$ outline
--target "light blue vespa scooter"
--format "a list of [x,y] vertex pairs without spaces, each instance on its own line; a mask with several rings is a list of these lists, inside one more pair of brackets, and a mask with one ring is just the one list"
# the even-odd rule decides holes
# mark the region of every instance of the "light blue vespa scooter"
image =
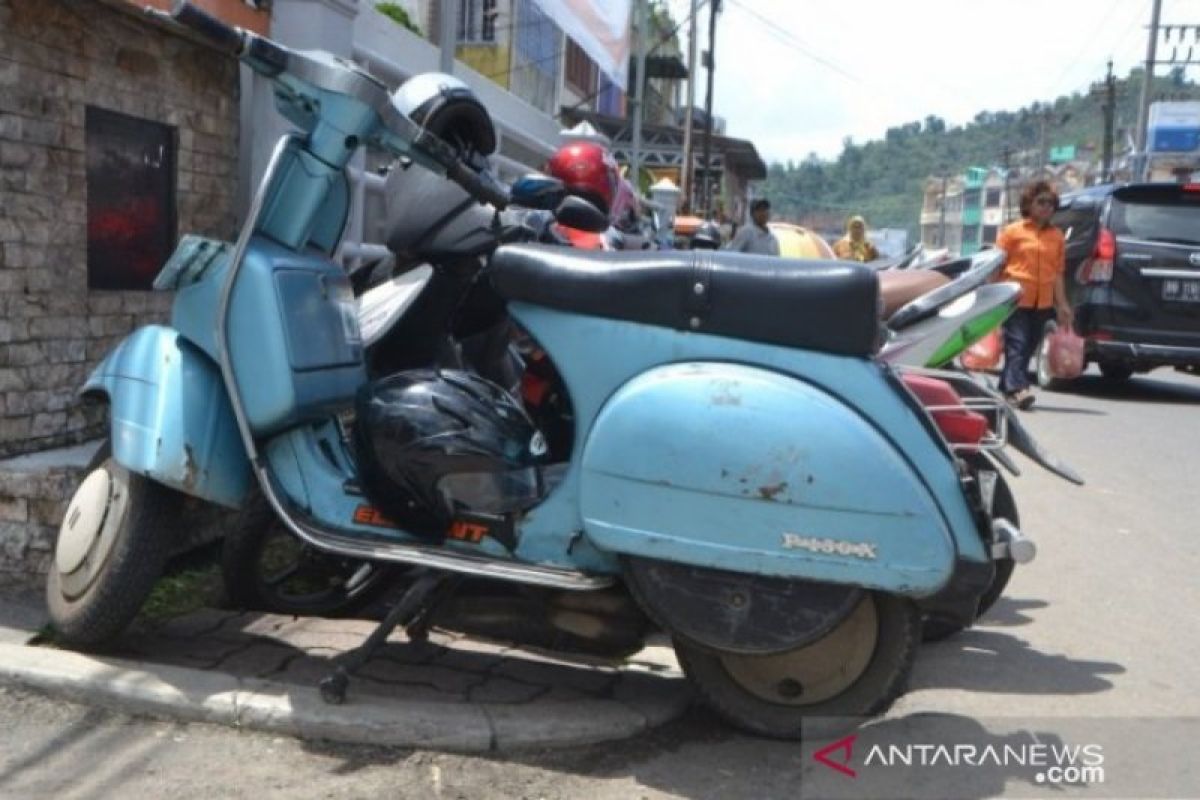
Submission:
[[[258,489],[294,534],[314,547],[340,556],[411,564],[425,570],[388,617],[404,624],[441,596],[450,575],[473,575],[576,595],[629,592],[645,615],[673,637],[681,663],[708,703],[728,720],[749,731],[793,738],[813,719],[880,714],[902,691],[920,639],[922,614],[936,613],[970,624],[998,559],[986,487],[965,477],[944,434],[890,368],[873,358],[879,342],[875,272],[853,265],[792,263],[724,253],[587,254],[532,245],[500,248],[486,271],[513,319],[547,351],[564,378],[574,407],[575,438],[558,484],[533,507],[507,516],[504,536],[458,522],[437,538],[400,529],[364,496],[358,460],[339,421],[368,381],[348,278],[329,258],[346,208],[342,170],[360,146],[370,142],[446,175],[482,201],[503,208],[506,195],[397,110],[384,86],[352,64],[316,52],[296,52],[216,21],[184,2],[176,5],[175,16],[274,81],[279,110],[302,131],[279,142],[236,244],[185,241],[158,281],[176,291],[171,325],[142,327],[119,345],[94,372],[82,391],[111,405],[111,446],[76,489],[59,535],[47,589],[52,620],[66,643],[95,647],[115,637],[131,621],[156,580],[177,527],[184,494],[237,509]],[[344,673],[323,687],[335,701],[345,692]]]

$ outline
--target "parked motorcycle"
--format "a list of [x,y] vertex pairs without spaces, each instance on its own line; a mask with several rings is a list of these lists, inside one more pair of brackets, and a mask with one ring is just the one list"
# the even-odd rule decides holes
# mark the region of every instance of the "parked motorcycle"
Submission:
[[892,364],[935,368],[947,365],[976,341],[1000,326],[1016,307],[1020,292],[1018,285],[1012,282],[992,283],[1005,263],[1004,252],[997,250],[986,250],[969,257],[926,268],[890,268],[878,272],[888,337],[881,351],[881,358]]
[[[724,253],[699,261],[689,253],[590,253],[533,245],[502,246],[488,260],[487,281],[505,311],[550,357],[565,381],[574,412],[573,447],[551,488],[545,439],[509,392],[467,370],[409,370],[372,380],[367,375],[353,294],[344,272],[329,259],[343,168],[362,144],[371,142],[446,176],[481,201],[503,209],[508,194],[397,108],[383,85],[354,65],[322,53],[294,51],[219,22],[183,1],[173,15],[275,82],[278,108],[302,131],[278,144],[234,247],[191,241],[172,257],[157,283],[176,290],[170,326],[145,326],[129,336],[98,367],[82,389],[110,403],[112,456],[86,475],[70,501],[47,582],[51,615],[64,643],[95,647],[120,634],[154,585],[183,494],[238,508],[256,483],[278,518],[303,542],[341,557],[415,565],[417,574],[376,632],[320,685],[327,701],[344,700],[349,676],[396,625],[421,625],[466,575],[551,592],[576,636],[631,617],[668,632],[685,671],[711,708],[744,731],[792,738],[837,719],[881,714],[904,689],[926,614],[969,625],[995,574],[995,558],[1025,538],[1011,521],[992,519],[988,482],[964,475],[955,453],[1003,435],[964,413],[926,408],[896,371],[877,359],[879,280],[871,268],[836,264],[795,270],[779,259]],[[338,418],[354,409],[352,447]],[[951,395],[949,378],[933,377]]]

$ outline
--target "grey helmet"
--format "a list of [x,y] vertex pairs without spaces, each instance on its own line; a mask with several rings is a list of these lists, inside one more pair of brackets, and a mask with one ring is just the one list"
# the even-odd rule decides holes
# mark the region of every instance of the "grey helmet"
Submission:
[[461,153],[472,153],[487,157],[495,151],[497,142],[494,126],[489,113],[467,84],[458,78],[444,73],[428,72],[411,77],[392,94],[392,104],[399,111]]
[[722,236],[719,227],[713,222],[709,221],[701,224],[691,238],[690,246],[692,250],[701,249],[710,249],[715,250],[720,248]]

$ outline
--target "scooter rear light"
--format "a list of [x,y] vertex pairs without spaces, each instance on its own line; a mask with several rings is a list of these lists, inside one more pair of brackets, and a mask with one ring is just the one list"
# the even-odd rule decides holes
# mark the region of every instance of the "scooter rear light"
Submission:
[[927,376],[912,373],[903,375],[904,384],[921,402],[926,408],[938,429],[950,444],[971,447],[978,446],[988,434],[989,422],[986,416],[968,409],[950,384],[945,381]]
[[989,430],[988,420],[981,414],[972,411],[965,410],[961,411],[934,411],[932,415],[936,424],[943,434],[951,444],[976,446],[980,444]]

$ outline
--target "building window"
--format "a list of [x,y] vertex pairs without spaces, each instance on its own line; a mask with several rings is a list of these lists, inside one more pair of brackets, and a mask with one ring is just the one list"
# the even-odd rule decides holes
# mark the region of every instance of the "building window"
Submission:
[[85,116],[87,205],[87,252],[88,288],[102,290],[135,289],[147,290],[174,247],[176,239],[176,129],[170,126],[89,106]]
[[598,68],[595,63],[573,39],[567,38],[565,50],[565,79],[570,86],[586,96],[595,92]]
[[983,225],[983,244],[994,244],[997,238],[998,232],[998,226],[994,225]]
[[1001,188],[987,188],[985,205],[989,208],[996,208],[1000,206],[1001,198]]
[[497,0],[460,0],[457,38],[458,42],[471,44],[488,43],[494,43],[496,39]]
[[511,91],[543,112],[556,114],[558,81],[562,64],[561,56],[564,49],[562,32],[549,16],[545,14],[534,0],[514,0],[514,13],[518,23],[513,29],[513,49]]
[[599,89],[597,99],[596,110],[601,114],[616,117],[623,117],[626,112],[625,96],[620,86],[614,83],[604,74],[600,73],[598,77],[598,83]]
[[963,198],[964,207],[972,208],[978,207],[981,199],[981,193],[979,189],[968,189],[964,191]]

